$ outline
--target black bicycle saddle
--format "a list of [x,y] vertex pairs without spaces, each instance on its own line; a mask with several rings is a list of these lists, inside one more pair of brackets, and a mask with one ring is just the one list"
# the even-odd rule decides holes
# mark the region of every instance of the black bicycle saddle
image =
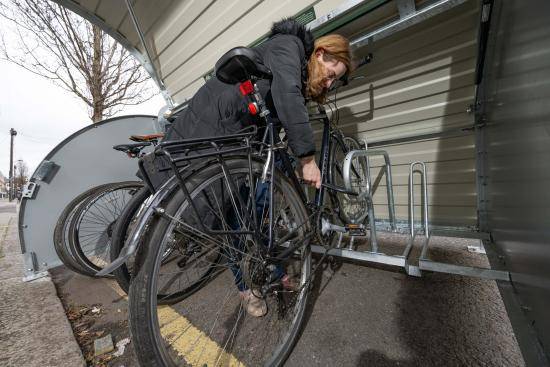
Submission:
[[261,79],[272,79],[272,72],[265,66],[252,49],[245,47],[235,47],[224,54],[215,64],[215,73],[218,79],[225,83],[234,84],[246,81],[253,77]]

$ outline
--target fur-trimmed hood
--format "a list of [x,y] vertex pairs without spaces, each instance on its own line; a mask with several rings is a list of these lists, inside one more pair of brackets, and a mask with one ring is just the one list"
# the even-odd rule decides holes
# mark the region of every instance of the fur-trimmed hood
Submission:
[[308,60],[314,49],[314,38],[311,32],[307,30],[305,26],[299,23],[295,20],[291,18],[285,18],[274,23],[271,30],[269,37],[273,36],[277,34],[288,34],[297,36],[301,40],[303,44],[307,59]]

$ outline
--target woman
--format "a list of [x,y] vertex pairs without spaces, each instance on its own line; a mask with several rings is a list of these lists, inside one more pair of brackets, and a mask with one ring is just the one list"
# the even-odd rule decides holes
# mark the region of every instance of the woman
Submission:
[[[320,103],[324,103],[329,88],[335,81],[349,74],[351,70],[351,54],[348,40],[340,35],[330,35],[321,37],[314,42],[312,34],[302,25],[291,19],[283,19],[273,25],[268,40],[253,49],[263,63],[272,71],[273,77],[271,81],[263,80],[258,82],[260,92],[265,100],[275,124],[281,124],[285,130],[289,146],[300,163],[299,171],[304,181],[319,189],[321,185],[320,171],[314,159],[315,149],[313,134],[305,102],[307,98]],[[246,101],[241,95],[237,85],[226,84],[214,77],[202,86],[190,101],[188,106],[170,127],[165,140],[172,140],[224,135],[231,134],[257,121],[249,113]],[[236,282],[248,313],[254,316],[262,316],[268,311],[264,301],[256,297],[243,285],[238,269],[232,269],[235,275]],[[282,280],[284,286],[287,277],[283,275]]]

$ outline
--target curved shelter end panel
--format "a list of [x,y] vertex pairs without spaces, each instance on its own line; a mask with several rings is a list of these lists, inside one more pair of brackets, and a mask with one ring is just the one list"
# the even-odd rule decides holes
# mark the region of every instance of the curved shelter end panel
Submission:
[[26,260],[26,274],[45,270],[62,264],[55,251],[53,241],[53,232],[59,216],[67,204],[77,196],[88,189],[106,183],[133,180],[137,180],[136,173],[138,168],[136,159],[131,159],[123,153],[112,149],[114,145],[128,143],[130,135],[160,133],[156,116],[133,115],[113,118],[85,127],[67,138],[52,150],[44,159],[29,180],[35,186],[31,196],[23,198],[19,215],[19,229],[22,251]]

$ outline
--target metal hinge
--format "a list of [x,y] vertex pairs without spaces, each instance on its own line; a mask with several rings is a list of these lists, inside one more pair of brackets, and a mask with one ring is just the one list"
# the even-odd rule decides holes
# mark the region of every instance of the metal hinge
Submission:
[[24,187],[23,189],[22,196],[24,198],[32,199],[34,194],[35,190],[38,186],[36,183],[32,182],[28,182]]

